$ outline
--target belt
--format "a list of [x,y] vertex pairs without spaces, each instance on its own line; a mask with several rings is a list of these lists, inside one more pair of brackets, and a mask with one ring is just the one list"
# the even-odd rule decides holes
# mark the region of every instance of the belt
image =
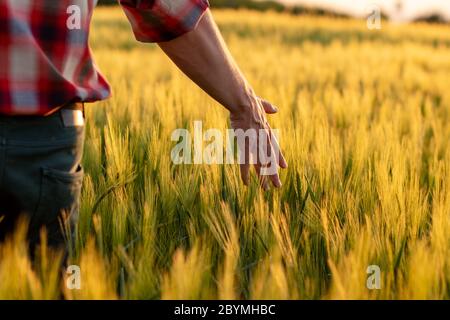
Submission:
[[56,112],[60,112],[61,118],[64,124],[64,126],[69,127],[84,126],[85,122],[84,107],[84,103],[78,102],[74,103],[71,103],[64,105],[56,110]]
[[12,116],[0,115],[0,120],[5,119],[9,120],[14,119],[17,121],[28,120],[34,120],[42,118],[50,117],[60,117],[65,127],[83,126],[85,124],[84,103],[80,102],[71,102],[73,103],[68,103],[56,108],[44,115],[44,117],[36,115],[22,115]]
[[[72,103],[67,103],[63,105],[54,108],[50,111],[43,115],[45,116],[43,117],[53,115],[59,111],[64,109],[73,110],[78,110],[83,112],[84,115],[84,103],[80,102],[70,102]],[[29,118],[38,118],[43,116],[41,115],[20,115],[22,114],[13,115],[1,114],[0,112],[0,117],[9,118],[13,117],[16,118],[24,118],[22,119]]]
[[71,110],[79,110],[83,112],[84,115],[84,103],[80,102],[70,102],[72,103],[67,103],[61,106],[57,107],[46,114],[44,115],[47,116],[51,115],[59,111],[64,109]]

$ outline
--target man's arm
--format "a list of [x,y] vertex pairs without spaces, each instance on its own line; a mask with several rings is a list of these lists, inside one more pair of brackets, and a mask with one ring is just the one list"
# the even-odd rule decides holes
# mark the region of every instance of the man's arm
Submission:
[[[268,102],[257,97],[232,57],[208,9],[194,30],[168,42],[160,42],[159,45],[169,57],[186,75],[217,101],[230,111],[231,124],[234,130],[241,129],[246,130],[250,129],[266,131],[269,138],[267,149],[275,153],[279,150],[276,139],[271,133],[271,129],[266,120],[265,113],[276,113],[277,109]],[[248,163],[249,144],[245,148],[246,162],[241,165],[241,176],[244,183],[248,185],[250,164]],[[254,166],[264,188],[268,188],[268,182],[265,176],[260,174],[263,166],[258,157],[258,162]],[[277,172],[269,177],[275,187],[281,187],[281,182]],[[279,152],[279,167],[286,168],[287,164],[281,152]],[[260,141],[256,141],[258,148],[263,145]]]

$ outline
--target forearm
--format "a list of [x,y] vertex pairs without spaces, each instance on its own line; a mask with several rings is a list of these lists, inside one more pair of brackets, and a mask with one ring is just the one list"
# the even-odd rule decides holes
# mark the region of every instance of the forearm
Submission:
[[209,10],[208,10],[199,23],[196,29],[174,40],[158,44],[169,57],[186,75],[217,101],[233,113],[238,111],[248,105],[248,101],[253,96],[251,88],[232,57],[217,27]]
[[[267,175],[275,187],[280,187],[281,183],[278,173],[278,165],[286,169],[287,164],[279,149],[278,143],[265,117],[265,113],[276,113],[277,109],[270,103],[256,96],[231,55],[217,27],[209,10],[208,10],[200,21],[196,29],[168,42],[158,44],[170,58],[187,76],[201,87],[206,92],[230,111],[230,124],[233,129],[240,134],[249,130],[259,133],[252,142],[245,139],[238,139],[238,144],[240,157],[239,161],[242,179],[245,184],[249,184],[249,172],[250,164],[254,165],[261,184],[264,188],[268,188]],[[261,140],[261,132],[266,134]],[[257,151],[251,146],[257,146]]]

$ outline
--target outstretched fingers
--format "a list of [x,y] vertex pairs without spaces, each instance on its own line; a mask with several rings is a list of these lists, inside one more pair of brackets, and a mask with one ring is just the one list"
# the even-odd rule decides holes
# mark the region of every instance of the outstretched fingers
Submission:
[[270,102],[264,99],[260,98],[259,99],[259,100],[264,109],[265,113],[270,114],[274,114],[278,112],[278,108],[270,103]]
[[[245,185],[249,185],[250,181],[250,169],[253,165],[262,188],[266,191],[271,183],[276,189],[282,186],[281,180],[279,174],[279,168],[287,168],[287,162],[279,147],[279,143],[277,139],[276,130],[272,130],[266,119],[265,114],[274,114],[279,110],[266,100],[256,97],[258,101],[258,108],[253,109],[257,113],[253,113],[251,117],[245,114],[240,114],[239,116],[232,118],[232,125],[234,129],[245,135],[238,137],[239,161],[242,181]],[[249,134],[248,130],[256,131]]]
[[286,169],[288,166],[287,162],[280,148],[279,143],[277,137],[274,133],[272,129],[270,129],[270,139],[272,147],[273,152],[274,151],[278,161],[278,164],[281,168]]

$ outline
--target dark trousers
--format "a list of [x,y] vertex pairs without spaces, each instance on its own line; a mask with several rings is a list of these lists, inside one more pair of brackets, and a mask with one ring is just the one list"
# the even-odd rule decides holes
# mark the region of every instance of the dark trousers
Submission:
[[45,117],[0,116],[0,239],[14,226],[19,213],[25,214],[29,221],[29,231],[28,238],[32,246],[39,242],[41,228],[45,226],[47,232],[48,244],[53,247],[63,246],[65,237],[64,229],[72,228],[78,217],[79,200],[83,176],[81,161],[83,150],[85,126],[78,124],[68,123],[64,117],[62,110]]

